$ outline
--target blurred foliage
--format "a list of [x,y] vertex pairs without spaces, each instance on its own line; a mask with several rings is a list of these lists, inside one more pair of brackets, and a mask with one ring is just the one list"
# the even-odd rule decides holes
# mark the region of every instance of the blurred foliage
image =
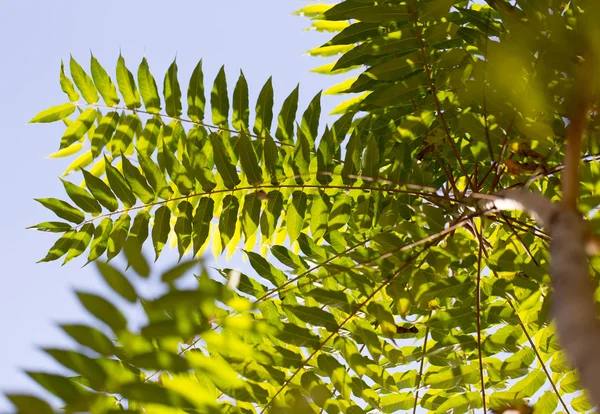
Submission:
[[[79,301],[101,323],[62,327],[80,346],[75,350],[45,349],[74,376],[29,372],[29,376],[61,400],[67,412],[334,413],[424,411],[460,413],[482,408],[535,407],[535,413],[587,411],[592,409],[558,345],[550,319],[547,235],[523,215],[485,214],[474,207],[478,198],[503,188],[526,183],[552,200],[559,200],[565,126],[578,62],[598,54],[600,7],[595,1],[523,0],[487,0],[487,6],[460,0],[347,0],[332,4],[311,4],[296,13],[312,18],[313,29],[334,33],[330,41],[309,53],[335,59],[314,71],[327,74],[355,74],[324,93],[348,94],[349,99],[333,111],[341,116],[330,126],[321,126],[320,92],[298,117],[298,87],[288,95],[278,113],[274,110],[271,78],[262,88],[251,112],[248,81],[241,73],[231,93],[223,68],[208,91],[200,61],[183,93],[175,60],[165,74],[161,93],[145,58],[134,76],[120,56],[113,79],[93,56],[88,73],[71,57],[69,76],[61,66],[60,84],[69,101],[41,112],[31,122],[64,122],[66,128],[55,157],[74,157],[64,176],[82,170],[82,184],[62,180],[69,202],[50,197],[37,200],[63,220],[40,223],[32,228],[62,234],[42,261],[63,259],[65,264],[86,252],[114,291],[129,302],[142,305],[147,321],[135,330],[122,311],[102,297],[78,291]],[[144,243],[151,243],[157,260],[167,244],[179,249],[180,264],[162,275],[166,293],[156,298],[141,297],[130,280],[135,273],[146,279],[151,270],[141,252]],[[584,149],[581,209],[593,215],[599,204],[599,118],[594,105]],[[197,260],[209,244],[217,255],[243,247],[249,269],[223,269],[213,275],[199,268],[194,287],[178,288]],[[20,412],[52,413],[48,403],[30,395],[8,395]],[[97,259],[111,259],[123,251],[131,268],[126,274]],[[591,217],[592,227],[598,230],[598,218]]]

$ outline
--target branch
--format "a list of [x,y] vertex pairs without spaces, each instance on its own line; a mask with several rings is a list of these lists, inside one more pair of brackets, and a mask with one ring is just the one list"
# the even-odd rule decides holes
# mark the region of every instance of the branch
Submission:
[[565,168],[562,181],[563,203],[564,208],[568,210],[575,211],[577,207],[577,202],[579,194],[579,169],[582,139],[583,133],[587,126],[589,110],[593,92],[592,71],[592,63],[590,58],[586,57],[581,66],[579,76],[574,85],[574,101],[571,106],[569,117],[570,122],[567,131],[567,141],[565,159]]

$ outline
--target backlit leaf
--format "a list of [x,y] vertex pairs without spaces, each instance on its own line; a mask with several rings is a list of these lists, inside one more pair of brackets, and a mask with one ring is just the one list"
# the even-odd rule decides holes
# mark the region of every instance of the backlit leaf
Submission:
[[121,173],[121,172],[111,165],[109,160],[105,158],[106,169],[106,173],[107,177],[110,187],[114,192],[119,199],[123,202],[124,206],[128,208],[136,204],[136,199],[129,185]]
[[63,265],[82,254],[91,242],[94,232],[94,226],[91,222],[83,225],[75,236],[64,261]]
[[218,126],[227,126],[229,113],[229,100],[227,92],[227,86],[224,65],[219,71],[214,83],[211,93],[212,122]]
[[233,97],[233,110],[232,125],[234,129],[242,131],[249,131],[249,108],[248,85],[244,74],[240,70],[240,75],[235,87]]
[[82,172],[85,180],[86,186],[94,197],[99,203],[113,213],[117,209],[119,205],[117,200],[114,195],[109,186],[100,179],[91,174],[87,171],[82,169]]
[[81,139],[85,134],[92,126],[98,114],[96,110],[91,108],[88,108],[83,111],[73,123],[67,128],[61,139],[60,145],[60,149],[66,148],[75,142]]
[[45,207],[49,209],[55,213],[59,217],[77,224],[79,224],[83,221],[85,217],[83,213],[76,208],[70,204],[64,201],[58,199],[52,198],[42,198],[38,199],[34,199]]
[[114,106],[118,104],[120,100],[119,99],[116,88],[107,72],[93,55],[91,55],[91,72],[93,80],[97,89],[107,106]]
[[202,66],[202,60],[200,60],[193,71],[189,84],[187,95],[188,103],[188,109],[187,113],[192,121],[200,122],[204,120],[205,103],[204,84]]
[[286,226],[291,242],[295,241],[301,233],[303,227],[307,204],[307,196],[304,192],[296,191],[292,195],[292,199],[288,206],[286,213]]
[[167,241],[170,231],[170,223],[171,211],[165,204],[156,210],[155,214],[155,218],[154,225],[152,229],[152,237],[155,253],[155,262],[161,254],[163,248]]
[[76,107],[73,103],[67,103],[58,106],[54,106],[38,113],[35,117],[30,120],[29,123],[49,123],[61,120],[68,117],[70,115],[75,111]]
[[86,310],[99,320],[103,322],[108,326],[116,333],[126,328],[127,324],[127,321],[123,314],[111,303],[107,300],[99,296],[88,293],[78,291],[76,293],[79,300]]
[[70,60],[70,69],[71,75],[76,86],[80,90],[81,94],[85,101],[89,104],[94,104],[98,102],[99,96],[95,86],[92,79],[76,61],[71,55]]
[[117,62],[116,73],[118,87],[128,109],[132,109],[141,107],[140,96],[133,75],[126,66],[124,58],[120,55]]
[[140,92],[146,111],[152,113],[158,113],[161,109],[160,97],[158,91],[155,79],[154,78],[150,71],[148,63],[145,57],[144,57],[139,65],[137,74]]
[[275,136],[282,142],[292,142],[294,134],[294,123],[298,106],[299,84],[286,99],[278,116],[278,125]]
[[127,157],[122,157],[122,164],[124,175],[124,177],[130,186],[134,194],[145,204],[151,203],[156,199],[153,189],[148,184],[146,180],[137,167],[133,166]]
[[273,118],[273,93],[272,78],[270,77],[261,90],[257,100],[255,114],[255,123],[253,129],[254,133],[262,136],[266,131],[270,131]]
[[94,197],[89,193],[82,188],[67,181],[61,179],[66,192],[74,203],[83,210],[94,215],[99,215],[102,211],[101,207]]
[[60,81],[61,89],[68,97],[71,102],[77,102],[80,97],[79,93],[75,89],[73,83],[66,75],[64,69],[64,63],[61,59]]
[[237,223],[239,206],[239,202],[236,196],[232,195],[227,195],[223,201],[223,207],[219,223],[219,231],[220,233],[222,250],[224,250],[233,237]]
[[107,263],[97,262],[97,267],[105,281],[114,291],[126,300],[134,304],[137,300],[138,296],[133,286],[125,276],[117,269]]
[[167,116],[177,117],[181,116],[182,110],[180,86],[177,77],[177,70],[178,72],[176,61],[174,60],[167,70],[164,81],[163,92],[165,99]]

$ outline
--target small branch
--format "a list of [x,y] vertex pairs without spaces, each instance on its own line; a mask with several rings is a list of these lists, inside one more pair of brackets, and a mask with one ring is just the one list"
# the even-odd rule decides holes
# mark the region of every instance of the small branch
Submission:
[[425,48],[419,27],[414,0],[410,0],[410,4],[411,14],[413,19],[416,37],[419,43],[420,52],[424,68],[432,95],[436,106],[437,112],[445,132],[449,144],[461,171],[467,181],[467,185],[475,191],[476,190],[467,173],[452,138],[448,127],[439,101],[437,97],[436,88],[431,77],[431,73],[425,53]]
[[591,102],[593,90],[592,63],[590,57],[586,57],[581,65],[579,77],[576,81],[574,87],[575,91],[574,102],[571,108],[569,117],[570,123],[567,128],[567,141],[565,159],[565,169],[562,179],[563,207],[568,210],[576,211],[579,194],[579,168],[583,134],[587,126],[588,118],[588,114]]
[[[314,350],[302,363],[300,367],[296,369],[292,375],[286,380],[262,409],[259,413],[263,414],[269,408],[279,394],[284,390],[306,365],[334,336],[338,335],[340,329],[345,326],[348,322],[356,316],[358,312],[380,292],[384,288],[425,251],[427,247],[415,254],[405,262],[405,264],[379,285],[365,300],[360,303],[352,313],[338,325],[336,329],[319,344]],[[430,245],[434,244],[433,241]]]
[[[415,397],[413,410],[413,414],[416,414],[418,404],[419,394],[419,389],[424,367],[425,355],[427,351],[427,341],[428,343],[430,329],[427,324],[424,338],[423,349],[423,357],[420,362],[419,374],[417,378],[417,381],[415,385]],[[430,319],[432,314],[432,310],[430,310],[428,320]]]
[[519,320],[519,324],[536,356],[547,378],[550,383],[553,390],[567,414],[570,414],[568,407],[563,400],[551,375],[547,369],[543,360],[536,346],[517,312],[512,301],[508,300],[508,303],[515,312],[515,314]]
[[480,230],[481,231],[477,232],[476,226],[473,227],[477,235],[479,242],[477,265],[476,295],[476,313],[477,335],[477,343],[479,363],[479,367],[482,399],[483,403],[483,413],[487,412],[485,388],[481,343],[481,269],[481,263],[484,239],[483,238],[483,221],[481,221]]

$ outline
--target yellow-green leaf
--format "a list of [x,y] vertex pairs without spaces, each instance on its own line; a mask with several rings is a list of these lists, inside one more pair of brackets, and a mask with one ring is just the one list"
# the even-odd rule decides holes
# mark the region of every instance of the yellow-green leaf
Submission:
[[51,107],[38,113],[35,117],[30,120],[29,123],[49,123],[61,120],[66,118],[74,112],[76,108],[76,105],[72,103],[67,103],[60,105]]
[[91,78],[76,61],[71,55],[70,60],[70,69],[71,75],[75,84],[81,93],[85,101],[89,104],[94,104],[98,102],[99,96],[95,86]]

